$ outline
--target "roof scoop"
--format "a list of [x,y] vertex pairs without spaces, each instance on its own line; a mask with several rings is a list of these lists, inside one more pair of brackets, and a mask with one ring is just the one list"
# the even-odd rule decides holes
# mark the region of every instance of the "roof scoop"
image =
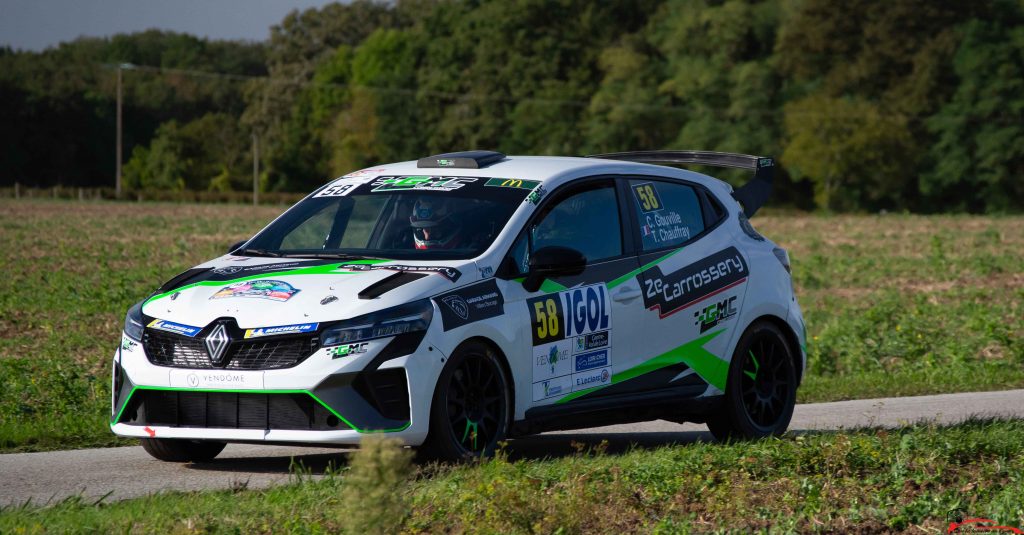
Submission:
[[418,159],[417,164],[417,168],[447,168],[470,169],[481,169],[505,159],[506,155],[499,152],[478,150],[476,151],[466,151],[440,154]]

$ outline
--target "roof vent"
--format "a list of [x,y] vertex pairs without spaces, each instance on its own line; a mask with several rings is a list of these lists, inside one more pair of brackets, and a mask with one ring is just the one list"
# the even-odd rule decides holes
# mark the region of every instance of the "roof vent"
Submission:
[[445,153],[422,158],[417,161],[417,168],[447,168],[478,169],[483,168],[503,160],[506,156],[501,153],[493,151],[462,151],[464,152]]

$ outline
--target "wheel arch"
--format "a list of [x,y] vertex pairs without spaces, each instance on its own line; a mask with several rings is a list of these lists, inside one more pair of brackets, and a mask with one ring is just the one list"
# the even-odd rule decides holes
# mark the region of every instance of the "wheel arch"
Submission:
[[466,339],[459,343],[452,352],[453,355],[469,343],[474,342],[480,343],[486,346],[498,356],[498,362],[502,367],[502,371],[506,374],[508,387],[510,391],[510,402],[508,406],[510,422],[514,421],[516,402],[516,392],[515,377],[512,372],[507,356],[497,343],[485,336],[478,335]]
[[790,325],[784,319],[772,314],[764,314],[752,320],[743,332],[745,333],[750,327],[760,321],[766,321],[778,327],[785,337],[787,342],[796,352],[794,363],[798,386],[802,383],[804,362],[800,355],[800,349],[799,338]]

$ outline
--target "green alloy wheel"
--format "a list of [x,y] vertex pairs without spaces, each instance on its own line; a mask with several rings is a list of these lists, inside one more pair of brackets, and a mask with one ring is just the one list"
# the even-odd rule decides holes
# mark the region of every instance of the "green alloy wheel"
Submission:
[[720,410],[707,422],[712,433],[719,441],[750,439],[783,434],[788,426],[793,414],[797,384],[794,363],[795,356],[782,332],[773,323],[761,321],[755,323],[745,332],[737,345],[730,367],[726,390]]

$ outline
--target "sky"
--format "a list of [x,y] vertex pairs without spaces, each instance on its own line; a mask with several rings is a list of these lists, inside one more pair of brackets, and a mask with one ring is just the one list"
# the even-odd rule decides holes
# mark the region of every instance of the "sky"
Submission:
[[0,46],[8,46],[17,49],[38,51],[81,36],[100,37],[146,30],[152,28],[182,32],[215,39],[237,39],[259,41],[269,37],[269,27],[281,21],[291,10],[322,6],[332,0],[0,0]]

